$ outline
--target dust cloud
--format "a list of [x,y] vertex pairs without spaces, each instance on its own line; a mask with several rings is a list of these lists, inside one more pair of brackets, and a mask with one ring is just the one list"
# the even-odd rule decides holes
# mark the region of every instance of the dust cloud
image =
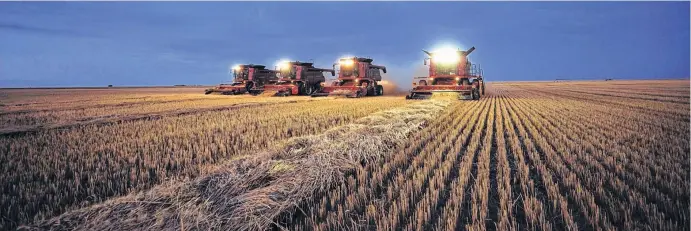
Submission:
[[384,88],[385,95],[406,95],[412,87],[413,78],[415,77],[428,76],[428,71],[427,66],[421,65],[411,65],[405,66],[396,66],[388,67],[389,71],[388,73],[383,73],[381,83]]

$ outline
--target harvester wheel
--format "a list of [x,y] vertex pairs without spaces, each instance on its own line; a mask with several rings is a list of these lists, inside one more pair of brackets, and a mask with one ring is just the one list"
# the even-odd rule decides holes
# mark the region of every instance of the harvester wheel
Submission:
[[248,82],[245,87],[246,87],[246,91],[249,92],[250,92],[250,90],[254,87],[254,83],[252,82]]
[[312,93],[313,94],[317,93],[322,91],[322,87],[318,82],[316,85],[315,83],[314,89]]
[[474,100],[478,100],[480,99],[480,95],[479,90],[476,89],[472,91],[472,99]]
[[304,95],[306,90],[304,83],[300,82],[297,82],[298,91],[298,95]]
[[311,85],[309,85],[305,87],[305,95],[310,95],[314,93],[314,87]]
[[382,96],[383,94],[383,86],[377,86],[376,91],[376,95],[378,96]]

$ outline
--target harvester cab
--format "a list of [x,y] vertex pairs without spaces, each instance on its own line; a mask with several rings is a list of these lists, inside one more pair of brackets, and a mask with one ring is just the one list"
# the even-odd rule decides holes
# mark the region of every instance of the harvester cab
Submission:
[[313,63],[294,61],[281,62],[276,68],[279,77],[276,81],[265,85],[263,95],[274,96],[305,95],[311,95],[314,93],[319,91],[326,80],[323,72],[330,72],[332,76],[335,76],[335,69],[330,69],[316,68]]
[[386,67],[372,64],[373,59],[369,58],[355,57],[341,58],[338,63],[333,65],[335,70],[338,64],[338,78],[329,85],[322,87],[319,92],[312,94],[313,97],[324,96],[343,96],[357,98],[364,96],[380,96],[384,94],[382,85],[379,84],[382,79],[380,71],[386,72]]
[[204,94],[218,93],[226,95],[236,95],[248,93],[257,94],[258,91],[266,82],[277,81],[276,72],[272,70],[266,69],[264,65],[246,64],[240,64],[242,65],[237,65],[229,69],[229,74],[233,74],[233,82],[229,84],[220,84],[219,86],[206,90]]
[[475,47],[471,47],[468,51],[450,49],[431,52],[423,50],[429,57],[425,59],[424,64],[429,66],[429,76],[425,77],[415,77],[413,83],[413,87],[406,99],[428,99],[434,96],[449,96],[460,99],[468,99],[479,100],[481,95],[484,95],[485,89],[482,69],[471,63],[467,56],[475,50]]

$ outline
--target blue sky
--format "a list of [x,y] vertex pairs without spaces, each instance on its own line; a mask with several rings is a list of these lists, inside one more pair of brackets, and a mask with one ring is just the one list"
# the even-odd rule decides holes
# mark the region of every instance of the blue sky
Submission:
[[425,74],[422,49],[431,49],[441,44],[453,44],[462,48],[477,47],[470,59],[482,66],[487,80],[552,80],[558,78],[676,78],[689,76],[689,2],[41,2],[0,2],[0,87],[55,86],[150,85],[199,84],[211,85],[231,80],[226,71],[229,65],[237,63],[262,63],[272,67],[280,59],[314,60],[317,65],[328,67],[342,55],[371,56],[376,63],[388,66],[389,78],[402,85],[409,85],[411,76]]

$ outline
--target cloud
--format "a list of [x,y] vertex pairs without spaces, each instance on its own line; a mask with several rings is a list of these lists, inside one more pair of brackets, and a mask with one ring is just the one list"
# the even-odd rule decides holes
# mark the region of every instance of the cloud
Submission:
[[0,22],[0,30],[12,31],[19,32],[30,33],[34,33],[52,35],[57,35],[72,36],[83,35],[80,33],[75,31],[63,29],[48,28],[32,26],[18,23]]

